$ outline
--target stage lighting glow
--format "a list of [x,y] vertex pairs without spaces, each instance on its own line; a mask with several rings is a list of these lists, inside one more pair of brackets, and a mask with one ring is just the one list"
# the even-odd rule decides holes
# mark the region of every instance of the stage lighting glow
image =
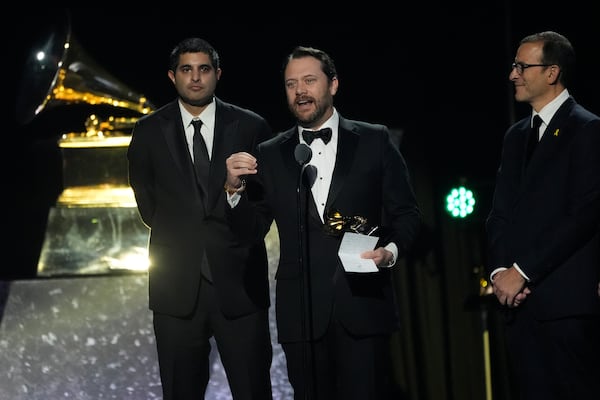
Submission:
[[456,188],[452,188],[446,198],[446,208],[449,214],[454,218],[465,218],[473,212],[476,201],[473,192],[463,186],[460,186]]

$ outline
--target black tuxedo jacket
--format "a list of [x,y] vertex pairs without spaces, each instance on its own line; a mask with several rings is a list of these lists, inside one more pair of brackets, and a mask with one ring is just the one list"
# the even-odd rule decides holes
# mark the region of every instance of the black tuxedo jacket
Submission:
[[[264,192],[254,200],[251,192],[243,196],[238,206],[230,210],[232,225],[249,239],[257,235],[256,227],[261,235],[267,231],[274,217],[280,238],[280,253],[276,279],[276,314],[279,342],[290,342],[303,340],[310,334],[312,338],[318,338],[324,333],[333,314],[352,334],[365,335],[391,332],[398,328],[397,305],[395,301],[390,269],[381,269],[377,272],[362,274],[345,272],[337,255],[341,238],[327,235],[310,193],[299,189],[300,166],[295,157],[295,149],[299,142],[297,126],[258,146],[258,178],[262,181]],[[407,167],[401,153],[391,141],[388,129],[384,126],[349,120],[340,117],[337,157],[325,210],[335,209],[345,216],[361,216],[367,218],[369,224],[384,227],[387,234],[380,238],[380,246],[395,241],[401,258],[411,245],[420,227],[421,217],[409,179]],[[303,241],[308,244],[306,262],[301,261],[299,225],[303,215],[307,218],[306,237]],[[305,325],[314,329],[303,332],[303,305],[310,302],[308,313],[313,318],[304,320]],[[312,289],[307,297],[302,291],[307,288]],[[305,270],[311,278],[305,281]],[[309,269],[303,270],[303,263]]]
[[171,102],[149,115],[139,119],[134,127],[128,152],[129,178],[143,222],[150,228],[149,249],[149,306],[154,311],[176,316],[187,316],[193,311],[201,279],[201,262],[206,254],[222,312],[229,317],[238,317],[269,307],[268,265],[264,241],[240,243],[227,225],[222,204],[225,200],[224,184],[226,176],[225,159],[232,153],[242,151],[253,152],[259,142],[271,137],[271,131],[266,121],[256,113],[216,99],[215,129],[210,171],[209,196],[205,201],[195,179],[192,160],[187,147],[182,119],[177,100]]
[[532,293],[522,307],[530,307],[537,319],[555,319],[567,316],[591,314],[600,315],[600,299],[596,291],[600,275],[600,119],[569,98],[558,110],[551,120],[528,165],[525,158],[530,117],[524,118],[509,129],[505,136],[492,207],[486,223],[489,240],[488,273],[501,266],[511,266],[515,261],[531,280]]

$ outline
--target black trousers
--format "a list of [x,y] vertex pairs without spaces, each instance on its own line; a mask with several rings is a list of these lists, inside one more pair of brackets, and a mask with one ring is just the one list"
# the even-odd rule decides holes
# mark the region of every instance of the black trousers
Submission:
[[537,321],[524,304],[522,309],[516,310],[506,326],[507,349],[512,373],[519,399],[536,400],[563,400],[567,399],[588,400],[598,399],[600,395],[600,316],[582,316],[546,321]]
[[362,337],[356,337],[348,333],[346,329],[334,320],[330,325],[325,336],[311,342],[281,343],[286,356],[289,381],[293,387],[295,400],[384,400],[391,399],[394,392],[390,335],[382,335]]
[[208,385],[211,360],[209,358],[211,349],[209,339],[214,336],[232,395],[234,400],[272,400],[270,373],[272,353],[269,325],[268,309],[236,319],[226,319],[217,305],[215,288],[208,282],[203,279],[200,291],[196,311],[188,318],[179,318],[154,312],[153,320],[164,400],[196,400],[203,399]]

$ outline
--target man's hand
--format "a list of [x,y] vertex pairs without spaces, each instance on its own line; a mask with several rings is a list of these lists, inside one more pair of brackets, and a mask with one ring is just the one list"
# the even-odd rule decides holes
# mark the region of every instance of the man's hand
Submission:
[[226,159],[226,166],[227,172],[226,187],[237,188],[242,185],[242,177],[246,175],[257,174],[257,161],[255,157],[246,152],[239,152],[231,155]]
[[493,278],[493,291],[500,303],[509,307],[517,307],[524,301],[531,292],[529,288],[525,286],[526,282],[522,275],[513,266],[503,271],[496,273]]
[[509,304],[509,307],[517,307],[522,304],[531,292],[530,288],[524,286],[523,290],[516,295],[512,303],[513,304]]
[[378,247],[378,248],[361,253],[361,258],[366,259],[372,259],[377,267],[382,267],[387,267],[386,268],[390,266],[390,262],[393,261],[393,253],[383,247]]

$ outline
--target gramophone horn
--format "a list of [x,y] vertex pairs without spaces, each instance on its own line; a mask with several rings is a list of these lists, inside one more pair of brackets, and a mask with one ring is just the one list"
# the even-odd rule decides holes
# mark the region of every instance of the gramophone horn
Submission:
[[70,24],[67,24],[67,28],[64,33],[52,32],[43,42],[33,49],[26,62],[21,86],[18,95],[16,113],[17,121],[22,124],[29,123],[37,115],[44,110],[59,105],[78,103],[85,103],[93,105],[108,105],[128,109],[144,114],[153,111],[154,107],[143,95],[136,93],[94,62],[83,50],[71,33]]

